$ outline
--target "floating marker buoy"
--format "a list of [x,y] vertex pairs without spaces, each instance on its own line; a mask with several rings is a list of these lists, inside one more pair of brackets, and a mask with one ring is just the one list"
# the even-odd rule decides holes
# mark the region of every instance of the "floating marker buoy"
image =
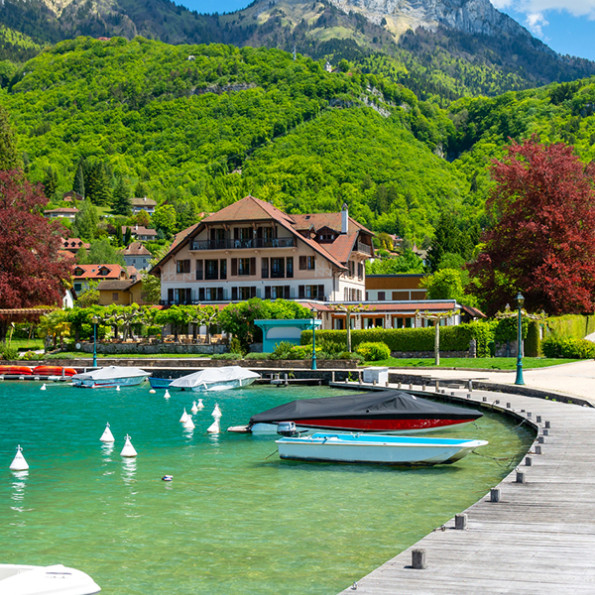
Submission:
[[156,390],[155,389],[151,389],[150,388],[149,393],[154,394],[156,393]]
[[122,457],[127,457],[131,458],[137,456],[137,452],[134,448],[130,440],[130,436],[126,434],[125,440],[125,444],[120,454],[121,454]]
[[217,434],[220,433],[220,427],[219,418],[216,418],[215,420],[207,430],[207,433],[213,434]]
[[191,411],[193,415],[197,413],[198,411],[199,410],[197,405],[194,401],[191,410]]
[[164,394],[164,398],[169,399],[171,396],[168,390],[169,389],[166,389]]
[[204,403],[203,405],[202,399],[199,399],[197,403],[197,407],[200,411],[201,410],[204,408]]
[[107,443],[111,443],[115,442],[115,440],[110,428],[109,422],[108,422],[104,431],[100,439],[101,442]]
[[41,386],[40,390],[46,390],[46,385],[45,383]]
[[116,387],[116,391],[120,391],[120,387],[118,384]]
[[162,477],[162,481],[171,481],[173,480],[173,476],[171,475],[165,475]]
[[188,422],[187,421],[190,417],[187,412],[185,408],[184,407],[183,413],[179,421],[184,424],[184,423]]
[[217,403],[216,403],[213,411],[211,415],[216,419],[216,420],[221,418],[222,416],[221,410],[220,409]]
[[190,415],[188,417],[185,422],[183,422],[184,429],[191,430],[195,428],[195,425]]
[[10,466],[10,470],[15,471],[21,471],[28,470],[29,466],[26,461],[22,453],[22,449],[19,444],[17,447],[17,452]]

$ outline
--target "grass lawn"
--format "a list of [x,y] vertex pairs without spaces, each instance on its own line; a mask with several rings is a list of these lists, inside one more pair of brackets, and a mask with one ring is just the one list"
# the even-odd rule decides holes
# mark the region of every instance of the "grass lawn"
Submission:
[[34,350],[43,349],[43,340],[38,338],[24,339],[17,339],[13,338],[10,343],[12,347],[16,347],[20,351]]
[[[440,358],[440,364],[439,368],[468,368],[490,370],[515,370],[517,362],[516,357],[500,357],[498,358]],[[377,366],[384,366],[402,368],[435,368],[434,362],[434,358],[415,358],[405,359],[391,357],[385,360],[373,362],[366,362],[366,365]],[[565,359],[543,358],[524,357],[522,361],[523,363],[523,369],[530,369],[546,367],[579,361],[574,359]]]

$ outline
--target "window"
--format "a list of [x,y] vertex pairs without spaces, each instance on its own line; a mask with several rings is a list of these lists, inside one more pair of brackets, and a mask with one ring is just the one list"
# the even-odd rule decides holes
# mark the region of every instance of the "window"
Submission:
[[74,290],[77,292],[81,292],[82,286],[82,284],[80,283],[74,283]]
[[242,300],[247,300],[256,297],[256,287],[240,287],[239,290],[239,299]]
[[261,276],[263,279],[269,277],[269,259],[267,258],[262,258],[261,261]]
[[289,299],[290,297],[290,286],[272,286],[274,287],[266,286],[265,289],[265,299],[276,299],[280,298]]
[[205,262],[201,259],[202,260],[196,260],[196,280],[202,280],[203,278],[203,262]]
[[176,272],[179,273],[189,273],[190,271],[190,261],[189,259],[187,260],[180,260],[176,261]]
[[226,279],[227,277],[227,259],[222,259],[219,261],[220,269],[220,273],[219,278],[222,279]]
[[271,278],[283,278],[285,275],[285,258],[271,258]]
[[256,262],[256,258],[239,258],[238,261],[238,275],[243,276],[249,276],[255,273],[256,265],[255,267]]
[[113,293],[112,294],[112,301],[116,302],[117,301],[119,300],[119,293],[115,292]]
[[220,288],[205,288],[201,287],[199,290],[199,301],[223,301],[224,297],[223,292],[223,288],[219,287]]
[[379,291],[378,294],[378,301],[385,301],[386,299],[386,295],[384,291]]
[[218,267],[219,263],[218,260],[205,260],[205,279],[209,280],[218,279]]
[[293,278],[293,257],[287,257],[286,262],[286,277],[289,278]]
[[298,289],[299,293],[299,298],[307,298],[323,300],[324,298],[324,285],[300,285]]
[[300,256],[299,259],[299,266],[300,270],[314,270],[315,268],[315,256]]

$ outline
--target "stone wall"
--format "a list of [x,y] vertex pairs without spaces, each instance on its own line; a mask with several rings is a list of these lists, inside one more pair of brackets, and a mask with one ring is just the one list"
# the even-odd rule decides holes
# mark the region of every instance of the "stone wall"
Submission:
[[[405,359],[422,358],[428,358],[433,359],[435,356],[434,351],[421,352],[417,351],[415,352],[391,352],[391,356],[395,358]],[[440,351],[440,358],[466,358],[470,357],[469,351]]]
[[[194,354],[217,354],[227,352],[227,346],[222,344],[195,344],[173,343],[97,343],[97,353],[102,355],[117,354],[161,354],[165,353]],[[93,353],[93,343],[81,343],[80,351],[87,353]]]

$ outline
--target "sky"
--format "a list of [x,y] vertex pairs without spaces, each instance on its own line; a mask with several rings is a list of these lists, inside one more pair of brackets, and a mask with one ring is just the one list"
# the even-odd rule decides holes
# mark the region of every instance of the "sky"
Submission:
[[[561,54],[566,54],[595,60],[595,0],[490,0],[495,7],[513,18],[527,29],[536,37]],[[233,12],[247,6],[252,0],[176,0],[176,2],[200,13]]]

